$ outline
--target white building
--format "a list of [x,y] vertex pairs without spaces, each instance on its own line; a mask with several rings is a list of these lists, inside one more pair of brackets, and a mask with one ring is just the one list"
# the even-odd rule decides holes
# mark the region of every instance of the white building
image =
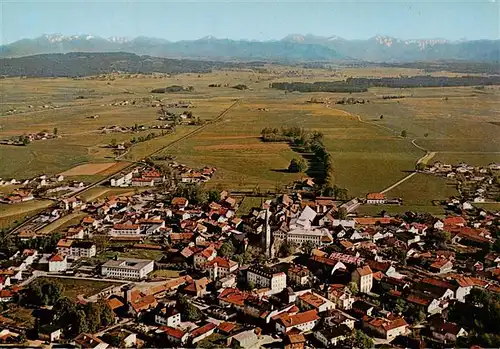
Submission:
[[247,271],[247,282],[251,282],[257,287],[263,288],[267,288],[271,289],[270,294],[278,293],[286,288],[286,274],[282,272],[275,272],[267,268],[260,266],[250,266]]
[[110,260],[103,264],[101,268],[101,272],[104,277],[122,279],[129,279],[133,280],[146,278],[148,274],[154,270],[154,261],[150,260],[138,259],[113,259],[115,260]]
[[136,169],[135,171],[129,172],[125,174],[123,174],[111,179],[110,184],[113,187],[119,187],[131,185],[130,184],[134,174],[138,172]]
[[109,235],[116,236],[125,236],[136,235],[140,235],[141,232],[140,227],[138,224],[132,224],[127,223],[123,224],[115,224],[111,230]]
[[67,260],[66,256],[62,256],[58,254],[54,254],[49,260],[49,272],[59,272],[66,271],[67,269]]
[[301,228],[296,228],[288,232],[278,231],[274,232],[274,237],[299,245],[301,245],[308,240],[318,246],[325,244],[329,244],[334,241],[328,229],[323,228],[321,229],[311,228],[307,229]]
[[229,259],[220,257],[215,257],[212,261],[208,263],[208,267],[210,278],[214,280],[225,277],[231,273],[235,272],[238,268],[238,263]]
[[180,325],[181,321],[181,314],[174,308],[176,307],[163,307],[159,309],[155,315],[155,322],[160,325],[173,327],[177,327]]
[[356,283],[360,292],[363,293],[368,293],[371,291],[373,284],[373,273],[371,269],[367,264],[366,266],[365,266],[361,268],[357,268],[352,274],[352,281]]
[[75,241],[71,244],[70,251],[70,256],[77,258],[84,257],[86,258],[90,258],[96,255],[96,246],[94,243],[86,241]]

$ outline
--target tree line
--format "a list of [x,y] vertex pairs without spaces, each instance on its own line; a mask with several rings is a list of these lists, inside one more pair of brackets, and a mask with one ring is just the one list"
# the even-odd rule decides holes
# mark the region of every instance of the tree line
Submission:
[[308,83],[304,82],[279,82],[271,83],[269,87],[275,89],[288,91],[309,92],[334,92],[338,93],[363,92],[367,91],[367,87],[347,83],[343,81],[335,81],[331,82],[327,81],[323,81],[321,82]]
[[42,325],[52,324],[60,327],[67,336],[73,337],[83,332],[96,333],[99,328],[111,325],[115,320],[114,313],[104,299],[98,301],[85,304],[76,303],[70,299],[64,296],[64,286],[58,281],[45,278],[39,278],[29,284],[29,286],[19,294],[18,302],[25,305],[48,306],[52,306],[52,310],[47,318],[37,319],[35,326],[35,331],[40,332]]
[[[271,83],[268,87],[280,90],[304,92],[327,92],[340,93],[365,92],[371,87],[407,88],[430,87],[445,87],[468,86],[500,85],[500,76],[466,76],[456,77],[434,76],[428,75],[424,76],[396,77],[370,78],[348,78],[344,81],[323,81],[311,83],[301,82],[279,82]],[[401,95],[396,98],[404,98]]]
[[215,69],[244,67],[250,64],[181,59],[171,59],[137,55],[130,53],[117,52],[113,53],[90,53],[74,52],[65,54],[45,54],[14,58],[0,59],[0,75],[7,76],[50,77],[78,77],[114,73],[118,72],[137,74],[165,73],[169,74],[194,73],[207,73]]
[[[266,142],[287,142],[300,153],[313,153],[313,158],[311,163],[315,163],[318,170],[315,173],[315,179],[320,195],[332,196],[337,199],[344,200],[348,199],[347,189],[341,188],[335,184],[335,180],[333,160],[323,141],[323,133],[316,131],[307,131],[300,127],[292,126],[293,127],[269,128],[264,128],[261,132],[261,139]],[[291,162],[288,168],[290,172],[302,172],[307,168],[307,164],[303,158],[294,158]]]

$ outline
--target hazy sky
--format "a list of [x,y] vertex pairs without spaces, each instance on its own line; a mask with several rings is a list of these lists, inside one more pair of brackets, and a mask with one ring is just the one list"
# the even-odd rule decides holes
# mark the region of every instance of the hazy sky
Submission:
[[220,38],[263,40],[280,39],[289,34],[295,33],[328,36],[335,35],[350,39],[363,39],[378,35],[388,35],[402,38],[495,39],[500,37],[500,0],[475,0],[466,2],[452,1],[349,1],[245,1],[152,1],[52,1],[1,0],[1,43],[5,44],[24,38],[31,38],[46,34],[60,33],[64,35],[89,34],[105,37],[116,36],[132,37],[141,36],[159,37],[174,41],[188,39],[195,39],[210,35]]

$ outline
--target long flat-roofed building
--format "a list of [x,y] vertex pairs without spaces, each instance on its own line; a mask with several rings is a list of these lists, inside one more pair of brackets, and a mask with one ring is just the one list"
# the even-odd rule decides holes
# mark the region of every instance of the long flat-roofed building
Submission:
[[133,280],[146,278],[149,273],[153,271],[154,267],[154,261],[150,260],[140,259],[113,259],[115,260],[110,260],[103,264],[101,268],[101,274],[106,277],[111,278],[124,279],[128,279]]

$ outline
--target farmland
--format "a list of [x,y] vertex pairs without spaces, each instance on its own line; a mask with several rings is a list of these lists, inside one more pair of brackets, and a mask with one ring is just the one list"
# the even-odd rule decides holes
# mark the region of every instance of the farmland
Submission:
[[[140,76],[131,78],[117,76],[112,79],[4,79],[2,85],[3,103],[0,109],[0,138],[58,128],[60,138],[33,142],[27,146],[1,146],[0,151],[0,178],[24,178],[42,173],[53,174],[71,170],[70,174],[91,176],[108,175],[119,167],[105,165],[114,162],[113,151],[107,146],[113,139],[120,143],[149,132],[145,130],[135,134],[96,132],[101,127],[113,125],[155,124],[157,109],[151,106],[152,101],[161,98],[162,102],[189,101],[194,105],[193,114],[206,122],[213,119],[238,99],[238,103],[221,119],[208,125],[201,131],[163,151],[161,155],[174,155],[179,161],[196,168],[207,166],[217,167],[217,173],[207,185],[239,190],[275,190],[305,175],[285,171],[292,158],[300,156],[285,143],[265,143],[260,140],[260,131],[266,127],[296,126],[323,132],[325,145],[333,158],[336,185],[347,188],[350,196],[360,196],[387,188],[414,170],[415,162],[428,151],[436,153],[430,162],[438,160],[455,163],[465,161],[480,166],[500,159],[500,141],[497,137],[500,119],[500,90],[495,86],[481,89],[473,87],[393,89],[377,87],[358,93],[289,93],[269,88],[270,82],[293,81],[334,81],[348,77],[397,76],[403,72],[408,75],[422,75],[420,70],[392,68],[348,69],[335,71],[266,66],[267,71],[219,71],[203,74],[185,74],[169,77]],[[454,193],[447,185],[442,193],[440,184],[416,176],[387,194],[401,197],[411,207],[429,206],[430,200]],[[123,164],[140,159],[194,130],[197,126],[179,126],[176,132],[134,145],[122,158]],[[152,88],[174,85],[193,86],[194,92],[171,93],[152,96]],[[336,101],[350,97],[367,100],[365,104],[337,105]],[[327,104],[307,103],[312,98],[330,100]],[[76,167],[90,162],[96,164],[91,171]],[[136,104],[114,105],[125,100],[145,101]],[[284,74],[289,68],[299,72],[293,78]],[[246,84],[249,90],[232,89],[235,84]],[[88,197],[107,195],[100,189]],[[383,99],[387,95],[405,96],[397,99]],[[7,115],[6,110],[17,109],[18,113]],[[208,84],[219,84],[223,87],[209,88]],[[42,110],[42,105],[57,106]]]

